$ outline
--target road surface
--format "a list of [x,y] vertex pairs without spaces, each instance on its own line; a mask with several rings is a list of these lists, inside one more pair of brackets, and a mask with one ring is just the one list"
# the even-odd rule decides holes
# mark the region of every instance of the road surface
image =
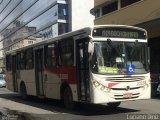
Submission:
[[64,109],[59,101],[47,100],[42,100],[32,97],[31,97],[26,101],[21,99],[19,95],[9,91],[8,90],[4,88],[0,88],[0,116],[2,120],[54,120],[135,120],[140,119],[151,120],[149,119],[156,120],[160,120],[160,99],[156,99],[144,100],[134,101],[124,102],[116,109],[111,109],[104,105],[94,105],[78,104],[76,110],[71,111]]

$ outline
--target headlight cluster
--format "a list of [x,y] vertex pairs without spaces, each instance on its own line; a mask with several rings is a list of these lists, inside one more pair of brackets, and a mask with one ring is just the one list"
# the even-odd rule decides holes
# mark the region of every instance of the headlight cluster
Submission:
[[104,92],[110,92],[111,89],[103,85],[97,81],[96,80],[92,80],[94,81],[92,82],[94,86],[95,87]]

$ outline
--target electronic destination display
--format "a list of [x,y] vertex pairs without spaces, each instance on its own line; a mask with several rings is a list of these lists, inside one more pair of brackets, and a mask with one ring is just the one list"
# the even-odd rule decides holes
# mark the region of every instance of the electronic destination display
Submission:
[[115,27],[104,27],[100,28],[95,28],[94,27],[92,36],[95,37],[107,37],[120,38],[124,38],[139,39],[146,39],[147,36],[145,31],[133,28],[129,28]]

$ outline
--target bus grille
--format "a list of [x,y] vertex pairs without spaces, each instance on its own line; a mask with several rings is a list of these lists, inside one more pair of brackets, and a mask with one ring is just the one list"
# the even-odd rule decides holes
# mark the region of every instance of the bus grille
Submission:
[[[114,88],[115,87],[110,88],[111,90],[114,94],[114,99],[117,100],[124,100],[135,99],[139,97],[140,95],[141,94],[137,91],[139,91],[144,87],[142,86],[136,86],[134,87],[130,87],[129,90],[125,87],[120,88],[122,87]],[[127,75],[129,76],[115,77],[108,77],[107,76],[106,81],[114,82],[118,82],[120,83],[125,82],[123,83],[128,82],[134,82],[138,81],[145,80],[145,77],[143,76],[135,76]],[[131,96],[124,96],[123,94],[119,93],[116,92],[120,91],[122,92],[127,91],[128,93],[130,92],[132,93],[135,89],[137,92],[132,94]]]
[[143,80],[146,78],[143,76],[124,76],[126,77],[122,76],[124,77],[110,77],[106,78],[106,81],[119,82],[131,82]]
[[[125,90],[126,92],[126,88],[110,88],[113,90]],[[144,86],[140,87],[133,87],[128,90],[134,90],[142,88]]]

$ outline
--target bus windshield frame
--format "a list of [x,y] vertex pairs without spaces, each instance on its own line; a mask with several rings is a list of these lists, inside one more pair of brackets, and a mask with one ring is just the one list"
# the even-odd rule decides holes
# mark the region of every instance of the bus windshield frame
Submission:
[[148,54],[147,47],[147,43],[143,42],[139,42],[115,41],[94,41],[94,51],[92,57],[92,58],[90,61],[90,68],[93,73],[111,75],[124,75],[141,74],[145,74],[149,72]]

